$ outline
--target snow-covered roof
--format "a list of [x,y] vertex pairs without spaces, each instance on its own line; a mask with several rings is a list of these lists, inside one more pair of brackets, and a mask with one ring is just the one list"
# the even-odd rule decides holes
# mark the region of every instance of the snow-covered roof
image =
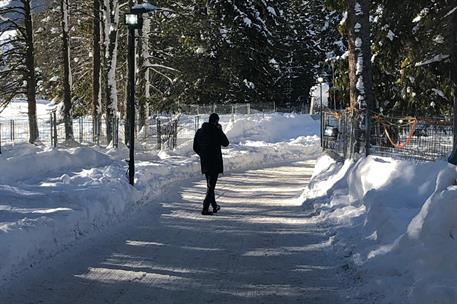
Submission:
[[137,4],[132,7],[132,12],[136,12],[145,13],[155,11],[161,8],[159,8],[159,7],[150,3],[140,3],[142,4]]

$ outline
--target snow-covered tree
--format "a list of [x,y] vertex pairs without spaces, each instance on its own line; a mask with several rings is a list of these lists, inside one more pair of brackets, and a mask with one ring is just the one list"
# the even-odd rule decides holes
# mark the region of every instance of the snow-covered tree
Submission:
[[449,38],[451,67],[451,76],[453,87],[452,91],[453,105],[453,116],[454,122],[453,120],[454,140],[454,150],[457,146],[457,29],[457,1],[453,1],[454,8],[450,10],[448,14],[446,15],[449,19],[449,28],[454,30],[449,32]]
[[364,0],[348,0],[347,23],[347,29],[349,52],[349,68],[350,90],[350,103],[353,108],[366,112],[369,109],[373,109],[374,98],[372,88],[371,50],[369,15],[370,9],[370,1]]
[[359,119],[354,123],[355,135],[355,143],[351,145],[351,152],[358,153],[361,147],[361,128],[369,128],[369,123],[370,111],[374,110],[374,97],[372,89],[372,85],[371,50],[370,28],[369,17],[371,0],[348,0],[346,28],[348,40],[349,58],[350,104]]
[[105,87],[106,101],[105,105],[107,141],[112,142],[112,137],[114,125],[113,124],[114,120],[117,115],[118,107],[118,96],[116,76],[118,55],[118,37],[119,11],[119,4],[118,0],[104,0],[103,4],[104,38],[105,59],[104,70]]
[[281,72],[278,84],[279,89],[289,102],[306,101],[308,98],[310,87],[315,84],[316,76],[323,73],[324,63],[328,60],[334,60],[335,57],[344,53],[344,47],[336,43],[341,40],[336,26],[339,22],[340,16],[333,11],[328,10],[322,1],[313,0],[313,1],[290,0],[283,3],[280,9],[283,15],[283,20],[284,27],[280,33],[281,45],[282,52],[277,52],[275,62],[280,62]]
[[16,0],[0,8],[0,101],[3,108],[16,96],[23,95],[27,96],[28,106],[29,132],[29,142],[33,143],[39,138],[36,113],[36,92],[37,84],[35,58],[34,27],[32,19],[32,0]]
[[410,114],[425,115],[442,115],[449,112],[452,105],[452,94],[450,72],[451,60],[450,55],[452,47],[452,36],[455,31],[450,23],[452,19],[452,14],[447,15],[455,6],[454,1],[446,0],[438,2],[421,0],[417,1],[407,1],[379,0],[374,2],[372,10],[372,15],[374,86],[378,102],[384,113],[390,113],[398,115]]
[[[138,77],[139,91],[138,110],[138,114],[139,119],[138,123],[140,128],[141,128],[145,125],[147,116],[147,103],[151,96],[150,92],[151,88],[150,79],[150,47],[149,40],[151,29],[151,22],[150,17],[144,18],[143,27],[139,31],[139,37],[141,37],[138,42]],[[139,3],[144,3],[140,0]]]
[[101,43],[102,45],[101,34],[101,5],[100,0],[93,0],[92,10],[93,12],[93,27],[92,42],[93,40],[92,49],[93,64],[92,67],[93,72],[92,75],[92,114],[94,122],[99,118],[102,112],[101,76],[102,60]]
[[63,102],[64,104],[63,108],[65,131],[65,135],[66,141],[73,141],[73,130],[72,103],[72,91],[73,83],[71,65],[70,38],[69,10],[69,0],[61,0],[60,4],[61,12],[62,38],[62,52],[64,72],[63,82],[64,94]]

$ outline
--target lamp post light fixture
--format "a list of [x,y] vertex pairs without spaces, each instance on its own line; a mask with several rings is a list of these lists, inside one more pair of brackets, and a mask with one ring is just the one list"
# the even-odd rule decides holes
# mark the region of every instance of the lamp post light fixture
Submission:
[[139,15],[132,13],[129,13],[125,14],[125,23],[129,28],[131,27],[136,28],[140,28],[140,20]]
[[128,98],[127,102],[128,108],[127,112],[129,129],[129,159],[128,163],[129,167],[129,182],[133,187],[134,183],[135,166],[134,153],[135,120],[135,29],[141,29],[143,24],[143,14],[157,11],[161,9],[153,4],[147,3],[136,4],[132,7],[129,13],[125,14],[125,23],[128,28],[128,89],[127,87],[128,94]]
[[321,120],[320,129],[320,133],[321,143],[321,147],[323,147],[323,137],[324,127],[323,104],[323,92],[322,87],[324,80],[324,78],[322,77],[318,77],[318,79],[317,79],[320,85],[320,122]]

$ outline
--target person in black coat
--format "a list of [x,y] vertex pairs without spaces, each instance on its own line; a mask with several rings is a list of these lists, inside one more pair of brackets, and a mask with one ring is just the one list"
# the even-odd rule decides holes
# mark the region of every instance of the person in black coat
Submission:
[[[193,145],[193,150],[200,156],[201,164],[201,170],[202,174],[205,174],[207,182],[207,192],[203,204],[202,215],[211,215],[221,209],[215,200],[215,189],[219,173],[223,173],[223,161],[221,149],[221,146],[226,147],[230,144],[219,123],[219,117],[215,112],[209,116],[209,122],[205,122],[195,135]],[[212,206],[213,212],[209,211],[210,204]]]

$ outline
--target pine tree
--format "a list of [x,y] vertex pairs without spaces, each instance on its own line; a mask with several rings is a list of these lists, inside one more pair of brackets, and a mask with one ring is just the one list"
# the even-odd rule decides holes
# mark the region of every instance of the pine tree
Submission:
[[4,107],[16,96],[23,95],[27,96],[28,108],[29,132],[29,142],[34,143],[39,137],[36,112],[36,92],[37,84],[35,58],[34,29],[34,25],[32,19],[32,0],[18,0],[0,8],[0,37],[6,37],[0,41],[0,98],[3,98],[2,105]]
[[322,1],[308,1],[292,0],[284,2],[282,9],[284,16],[284,28],[280,34],[283,52],[278,54],[279,60],[283,66],[280,78],[278,91],[287,93],[282,93],[283,96],[288,96],[288,102],[303,102],[307,101],[310,89],[315,82],[316,75],[323,73],[324,65],[325,61],[345,52],[335,43],[339,37],[336,26],[339,20],[338,15],[328,10]]
[[101,43],[102,45],[101,36],[101,5],[100,0],[93,0],[92,8],[93,14],[92,54],[93,59],[92,70],[92,114],[94,125],[98,122],[102,112],[101,76],[102,62]]
[[64,106],[63,110],[64,114],[65,136],[67,142],[73,141],[73,130],[72,103],[72,91],[73,83],[71,65],[70,40],[69,8],[68,0],[61,0],[60,4],[61,10],[62,38],[62,46],[64,73],[64,81],[63,85],[64,89],[64,98],[63,100]]

